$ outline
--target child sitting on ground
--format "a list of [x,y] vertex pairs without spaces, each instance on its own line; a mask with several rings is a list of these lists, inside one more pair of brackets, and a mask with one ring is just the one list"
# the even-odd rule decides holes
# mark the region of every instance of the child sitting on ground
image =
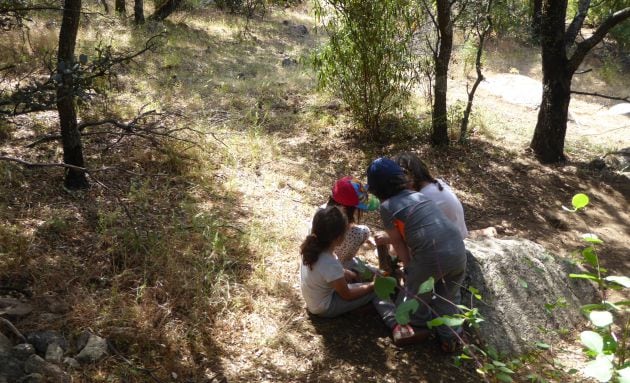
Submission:
[[343,267],[333,251],[343,240],[348,226],[348,220],[338,207],[329,206],[316,212],[313,220],[311,232],[302,243],[301,248],[302,261],[301,270],[301,290],[309,312],[316,315],[329,318],[338,316],[367,304],[375,297],[373,282],[349,284],[346,280]]
[[367,190],[363,184],[357,180],[349,176],[337,180],[332,189],[332,194],[326,206],[338,206],[344,212],[349,224],[348,229],[341,244],[335,248],[335,253],[345,269],[349,270],[354,274],[346,274],[350,280],[368,281],[373,279],[373,276],[377,269],[367,265],[356,257],[361,246],[366,242],[375,245],[371,236],[371,232],[368,226],[359,224],[361,217],[363,211],[372,211],[378,209],[380,205],[379,201],[373,196],[368,194]]

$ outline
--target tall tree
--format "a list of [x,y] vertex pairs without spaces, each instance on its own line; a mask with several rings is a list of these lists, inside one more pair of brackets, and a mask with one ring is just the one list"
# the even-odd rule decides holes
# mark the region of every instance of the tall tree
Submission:
[[451,7],[453,2],[449,0],[436,0],[436,8],[438,39],[438,49],[433,51],[435,70],[434,95],[432,117],[432,129],[431,140],[434,145],[448,145],[449,141],[448,133],[447,104],[448,69],[452,51],[453,41],[453,21],[451,15]]
[[532,37],[534,41],[539,41],[540,37],[541,29],[542,5],[543,0],[533,0],[532,3],[531,25],[532,33]]
[[141,24],[145,22],[144,11],[144,7],[143,0],[135,0],[134,5],[134,19],[136,24]]
[[116,0],[115,3],[115,11],[120,14],[125,15],[126,15],[126,1],[124,0]]
[[156,8],[155,12],[149,17],[152,20],[160,21],[166,18],[173,12],[177,9],[182,2],[182,0],[164,0],[160,6]]
[[[77,115],[75,106],[74,83],[75,54],[74,54],[81,13],[81,0],[65,0],[63,15],[60,31],[57,65],[57,75],[59,82],[56,92],[56,103],[59,117],[62,142],[64,163],[84,168],[84,163],[80,133],[77,127]],[[89,184],[85,172],[77,169],[69,168],[66,173],[65,186],[70,189],[78,189],[87,188]]]
[[565,160],[564,147],[567,125],[568,110],[571,94],[571,79],[589,51],[599,43],[612,28],[630,17],[630,7],[623,8],[613,13],[598,26],[591,36],[576,43],[576,41],[591,4],[591,0],[580,0],[578,6],[578,12],[568,27],[565,24],[568,0],[544,0],[542,5],[541,20],[541,35],[543,86],[543,94],[536,127],[530,146],[533,150],[536,157],[543,163],[553,163]]

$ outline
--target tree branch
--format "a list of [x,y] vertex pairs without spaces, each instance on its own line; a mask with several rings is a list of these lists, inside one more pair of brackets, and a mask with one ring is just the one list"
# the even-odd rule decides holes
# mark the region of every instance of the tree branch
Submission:
[[575,42],[575,39],[580,31],[584,21],[587,15],[590,6],[591,0],[579,0],[578,11],[568,28],[565,34],[565,46],[568,48],[572,46]]
[[62,163],[35,163],[31,162],[18,158],[7,156],[0,156],[0,160],[14,162],[21,164],[27,167],[62,167],[72,169],[89,173],[90,171],[86,168],[68,164]]
[[592,92],[586,92],[570,90],[572,94],[585,95],[603,98],[607,99],[623,101],[628,102],[630,102],[630,96],[626,97],[621,97],[606,95],[601,94]]
[[602,40],[609,31],[618,24],[627,19],[630,18],[630,6],[616,12],[605,20],[596,30],[591,37],[588,38],[577,44],[575,51],[569,60],[569,68],[573,73],[579,67],[587,53]]

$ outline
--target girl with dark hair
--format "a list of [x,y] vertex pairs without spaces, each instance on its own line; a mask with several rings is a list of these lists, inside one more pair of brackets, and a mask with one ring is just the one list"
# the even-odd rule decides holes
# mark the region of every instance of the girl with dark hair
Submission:
[[[426,323],[433,318],[433,311],[440,315],[452,315],[458,312],[457,304],[461,302],[460,287],[463,283],[466,266],[466,254],[463,240],[457,228],[434,203],[423,194],[407,188],[407,180],[404,170],[395,162],[387,158],[379,158],[370,165],[367,172],[369,190],[381,200],[380,214],[391,244],[405,267],[405,291],[415,295],[421,284],[431,277],[436,281],[434,291],[420,296],[422,303],[412,317],[410,324],[419,328],[426,327]],[[377,305],[377,309],[388,326],[393,329],[396,338],[395,306],[410,298],[402,290],[398,295],[395,304],[383,300]],[[439,326],[437,331],[445,351],[454,351],[457,345],[456,337],[453,331],[461,331],[461,327],[453,330],[446,326]],[[413,328],[399,326],[398,328],[413,333]]]
[[360,307],[370,302],[375,297],[373,282],[349,284],[346,280],[343,267],[332,250],[343,241],[348,225],[348,221],[344,213],[337,206],[329,206],[320,210],[315,214],[312,225],[311,232],[303,242],[300,248],[302,257],[301,274],[301,290],[309,312],[324,317],[335,317]]
[[465,223],[464,212],[462,205],[447,183],[440,179],[434,178],[429,171],[425,163],[416,155],[410,152],[405,152],[393,157],[393,161],[397,162],[400,167],[404,170],[408,178],[408,187],[425,195],[428,199],[432,200],[455,225],[464,239],[467,238],[469,233]]

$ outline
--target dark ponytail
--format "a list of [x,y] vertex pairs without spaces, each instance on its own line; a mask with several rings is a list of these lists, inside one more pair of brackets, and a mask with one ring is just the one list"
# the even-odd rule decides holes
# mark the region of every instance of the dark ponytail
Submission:
[[311,233],[306,237],[301,246],[300,250],[302,257],[302,263],[312,269],[312,267],[318,260],[320,253],[330,248],[333,242],[340,237],[344,235],[348,225],[348,221],[344,213],[336,206],[327,206],[326,208],[318,210],[313,219]]
[[437,184],[439,191],[443,191],[443,186],[432,176],[425,163],[416,155],[410,152],[404,152],[392,158],[397,164],[404,169],[408,177],[412,181],[413,189],[419,191],[423,182],[427,182]]

